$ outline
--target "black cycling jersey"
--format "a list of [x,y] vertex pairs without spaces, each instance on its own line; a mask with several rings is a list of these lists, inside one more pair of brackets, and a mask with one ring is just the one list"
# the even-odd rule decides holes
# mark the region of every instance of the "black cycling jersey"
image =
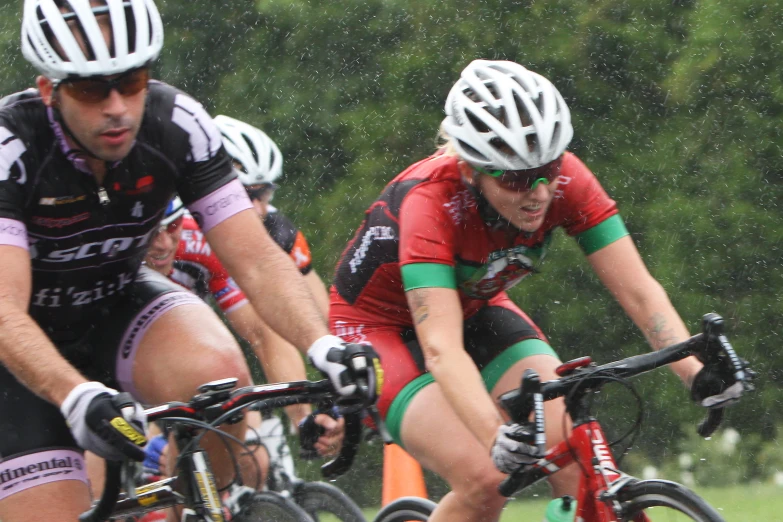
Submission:
[[303,234],[290,219],[275,208],[270,206],[269,211],[263,219],[263,223],[268,232],[275,242],[287,253],[292,257],[301,273],[304,275],[308,274],[312,269],[312,261],[309,246]]
[[38,92],[32,89],[10,96],[0,102],[0,244],[29,247],[33,275],[30,314],[54,340],[69,340],[82,333],[98,309],[108,306],[134,279],[168,202],[176,191],[206,230],[247,203],[243,190],[234,188],[232,169],[218,130],[200,104],[179,90],[160,82],[150,82],[143,121],[135,143],[128,156],[108,167],[102,188],[91,173],[81,153],[68,145],[54,111],[44,105]]

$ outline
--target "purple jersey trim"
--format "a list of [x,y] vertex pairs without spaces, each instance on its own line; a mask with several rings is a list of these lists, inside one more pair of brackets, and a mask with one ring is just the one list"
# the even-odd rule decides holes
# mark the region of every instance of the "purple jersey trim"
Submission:
[[83,455],[79,451],[68,449],[57,449],[37,452],[13,458],[0,462],[0,501],[14,494],[36,486],[52,482],[66,480],[78,480],[87,484],[86,468]]
[[241,211],[252,208],[252,204],[241,182],[235,179],[206,196],[188,205],[189,210],[198,224],[201,231],[205,233],[218,224]]
[[116,362],[116,377],[123,391],[129,392],[138,400],[144,400],[135,387],[133,381],[133,370],[136,353],[146,332],[153,323],[164,314],[175,307],[188,304],[197,304],[201,306],[207,306],[200,298],[193,294],[184,290],[169,292],[162,295],[150,303],[136,315],[124,333],[120,346],[120,350]]
[[6,245],[17,246],[29,250],[27,231],[25,224],[19,221],[7,218],[0,218],[0,245]]

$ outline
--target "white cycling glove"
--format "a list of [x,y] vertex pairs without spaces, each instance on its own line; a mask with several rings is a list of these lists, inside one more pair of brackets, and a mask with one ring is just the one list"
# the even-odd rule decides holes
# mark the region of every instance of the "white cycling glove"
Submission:
[[355,393],[356,389],[356,384],[352,381],[351,373],[344,358],[345,352],[345,342],[339,337],[332,335],[325,335],[314,342],[312,346],[308,349],[308,356],[313,365],[325,375],[330,381],[338,393],[343,396],[349,396]]
[[117,391],[109,388],[98,382],[87,382],[78,385],[70,392],[60,407],[75,440],[80,447],[108,460],[120,460],[126,457],[142,462],[145,457],[144,447],[147,443],[146,434],[146,416],[141,406],[133,400],[131,406],[120,409],[112,399],[118,395]]
[[491,457],[495,465],[502,473],[509,474],[524,466],[537,462],[541,456],[541,452],[533,443],[535,439],[534,433],[525,426],[518,424],[505,424],[500,426],[493,446],[491,450]]

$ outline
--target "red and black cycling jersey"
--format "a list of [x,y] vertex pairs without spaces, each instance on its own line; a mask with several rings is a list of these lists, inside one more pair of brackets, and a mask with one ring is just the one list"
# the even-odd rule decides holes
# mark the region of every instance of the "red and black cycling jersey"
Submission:
[[169,200],[176,191],[206,229],[250,205],[242,186],[234,176],[218,130],[200,104],[177,89],[159,82],[150,82],[143,120],[135,143],[126,158],[109,165],[101,187],[88,168],[82,152],[71,148],[53,110],[45,106],[36,90],[32,89],[10,96],[0,102],[0,244],[29,248],[32,267],[32,291],[30,314],[52,338],[67,338],[77,334],[90,322],[95,310],[109,305],[135,277]]
[[[186,214],[183,220],[183,228],[170,278],[192,291],[204,299],[211,294],[222,311],[227,312],[238,309],[248,303],[246,296],[230,276],[207,242],[197,223],[190,215]],[[290,220],[273,208],[264,220],[264,224],[274,241],[290,255],[303,275],[309,273],[312,267],[309,247],[301,231],[297,230]]]
[[228,312],[237,309],[248,303],[246,296],[230,276],[211,248],[194,218],[187,213],[183,220],[183,229],[176,253],[172,271],[169,277],[176,282],[197,294],[201,298],[206,299],[211,293],[222,312]]
[[285,252],[289,254],[302,274],[305,275],[311,271],[312,267],[312,259],[310,249],[304,234],[295,226],[291,220],[270,204],[268,212],[263,221],[265,227],[274,240]]
[[546,255],[554,229],[562,226],[589,254],[627,234],[614,202],[605,192],[591,171],[573,154],[566,152],[553,199],[542,226],[536,232],[509,234],[508,226],[488,224],[482,216],[473,193],[463,181],[457,167],[457,158],[444,155],[434,155],[411,166],[389,183],[379,198],[368,210],[364,221],[339,261],[331,295],[330,320],[350,325],[412,325],[404,292],[413,288],[430,287],[456,288],[459,292],[465,317],[469,317],[488,301],[536,271]]

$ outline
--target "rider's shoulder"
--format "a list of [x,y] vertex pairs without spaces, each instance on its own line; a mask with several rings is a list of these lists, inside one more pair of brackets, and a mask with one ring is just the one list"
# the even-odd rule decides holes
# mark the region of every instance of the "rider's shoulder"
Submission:
[[298,230],[294,223],[284,214],[272,206],[273,210],[268,212],[264,218],[263,223],[269,234],[276,243],[288,251],[292,248],[295,241]]
[[267,227],[272,226],[276,227],[285,226],[294,227],[294,225],[290,218],[287,216],[277,208],[272,206],[273,205],[268,205],[267,215],[264,218],[264,223]]
[[145,114],[145,119],[150,123],[167,123],[189,115],[192,117],[198,115],[195,113],[206,113],[201,103],[187,93],[167,83],[157,80],[149,80]]
[[387,187],[387,197],[401,200],[412,194],[426,194],[426,198],[434,202],[444,198],[449,199],[464,186],[463,185],[457,164],[458,158],[441,154],[436,154],[413,164],[391,181]]
[[0,98],[0,110],[5,109],[9,109],[16,106],[32,107],[36,104],[44,105],[42,99],[38,90],[34,88],[28,88],[28,89],[11,94]]
[[154,80],[149,83],[144,119],[138,140],[163,151],[172,158],[188,158],[187,162],[201,162],[214,157],[222,144],[220,132],[211,117],[200,103],[182,90],[160,81]]
[[560,176],[561,180],[566,179],[570,181],[577,182],[588,183],[597,181],[596,177],[587,165],[576,155],[570,152],[565,152],[563,156],[563,161]]
[[46,108],[38,90],[32,88],[12,94],[8,95],[0,99],[0,126],[12,128],[14,133],[24,133],[26,128],[31,133],[37,129],[44,128],[48,129],[48,125],[41,125],[46,119]]

